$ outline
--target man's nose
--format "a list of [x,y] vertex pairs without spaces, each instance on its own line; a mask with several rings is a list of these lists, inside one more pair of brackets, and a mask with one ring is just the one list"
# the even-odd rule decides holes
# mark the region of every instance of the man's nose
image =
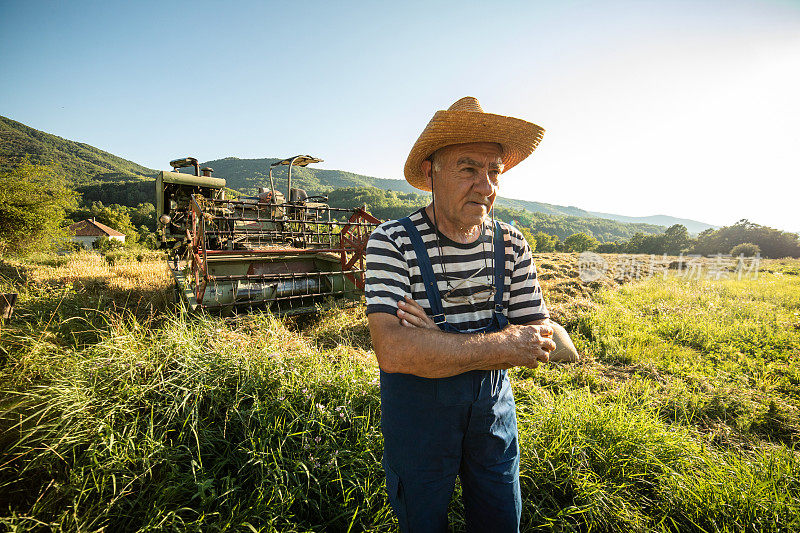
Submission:
[[493,183],[491,179],[488,171],[480,171],[473,185],[475,191],[487,197],[491,195],[495,192],[496,188],[495,184]]

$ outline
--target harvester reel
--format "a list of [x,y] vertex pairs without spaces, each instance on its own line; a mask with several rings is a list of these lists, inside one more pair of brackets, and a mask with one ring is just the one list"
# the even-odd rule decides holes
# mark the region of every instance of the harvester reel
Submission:
[[379,220],[362,209],[357,208],[340,232],[341,258],[342,270],[347,278],[356,285],[359,290],[364,290],[365,276],[363,272],[357,274],[350,272],[358,262],[362,272],[365,267],[366,248],[370,232],[362,223],[373,224],[381,224]]

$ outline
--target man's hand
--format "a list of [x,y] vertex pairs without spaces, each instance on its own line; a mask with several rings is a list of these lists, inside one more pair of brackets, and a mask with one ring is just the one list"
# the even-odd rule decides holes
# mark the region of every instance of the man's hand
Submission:
[[519,358],[510,361],[511,366],[525,366],[531,368],[537,368],[540,362],[548,362],[550,352],[556,348],[556,343],[552,340],[553,330],[549,325],[510,325],[504,331],[508,331],[508,339],[516,344],[518,349],[514,351],[519,354]]
[[[515,366],[525,366],[531,368],[536,368],[540,362],[549,362],[549,353],[557,347],[553,339],[553,328],[546,324],[516,326],[511,325],[507,330],[509,334],[509,339],[517,345],[519,356],[508,362],[508,367]],[[439,329],[432,319],[428,316],[422,307],[408,296],[403,300],[398,302],[397,317],[402,325],[410,328]]]
[[402,325],[407,327],[433,329],[439,329],[433,320],[429,317],[421,306],[408,296],[403,300],[399,301],[397,315]]

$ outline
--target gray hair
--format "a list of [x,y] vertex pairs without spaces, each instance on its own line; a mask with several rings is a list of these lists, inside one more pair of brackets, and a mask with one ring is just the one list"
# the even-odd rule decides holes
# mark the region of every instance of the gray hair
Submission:
[[431,161],[432,165],[432,170],[438,172],[442,170],[441,152],[444,148],[440,148],[433,152],[427,159]]

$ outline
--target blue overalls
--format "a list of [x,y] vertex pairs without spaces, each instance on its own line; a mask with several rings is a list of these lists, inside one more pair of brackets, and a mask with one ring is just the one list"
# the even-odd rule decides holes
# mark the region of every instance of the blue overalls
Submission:
[[[398,518],[401,532],[448,532],[447,508],[453,493],[456,476],[460,476],[468,532],[518,532],[521,511],[521,500],[519,480],[519,452],[514,399],[506,370],[477,370],[446,378],[425,378],[407,374],[381,372],[382,429],[384,437],[384,464],[389,501]],[[411,220],[406,218],[400,221],[406,229],[414,248],[434,320],[442,331],[463,334],[446,321],[436,279],[422,238]],[[468,333],[491,332],[504,329],[509,323],[503,313],[503,300],[505,269],[505,248],[499,223],[494,224],[494,283],[496,289],[492,322],[484,328]]]

